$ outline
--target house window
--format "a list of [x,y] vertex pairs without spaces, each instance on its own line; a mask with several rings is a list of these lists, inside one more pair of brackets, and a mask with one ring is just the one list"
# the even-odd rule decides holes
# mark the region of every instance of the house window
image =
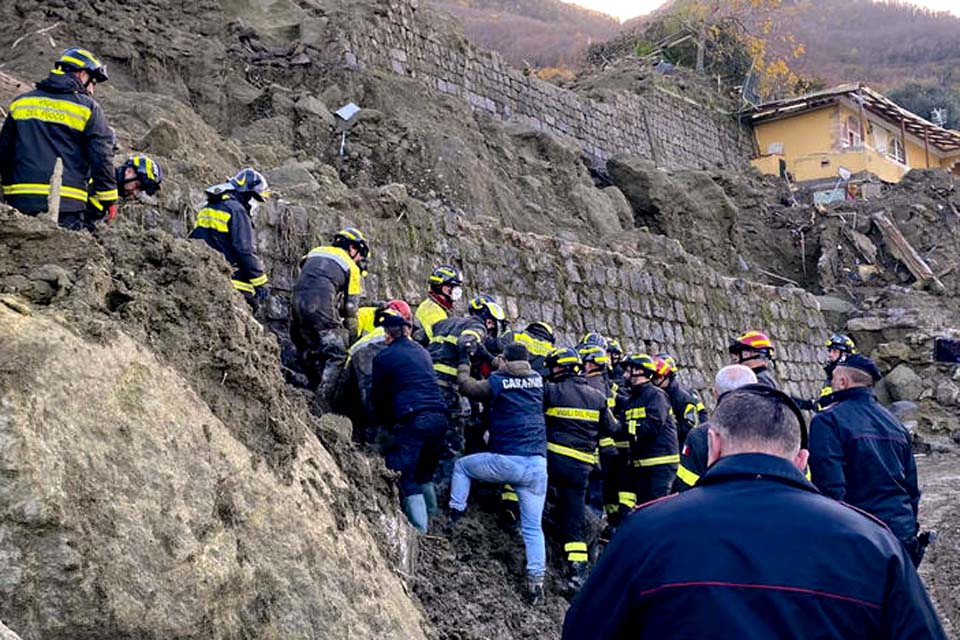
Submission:
[[845,147],[856,147],[861,145],[860,124],[859,118],[849,115],[845,122],[843,135],[842,146]]
[[888,146],[888,157],[902,164],[906,164],[905,150],[901,140],[896,137],[891,137],[890,143]]

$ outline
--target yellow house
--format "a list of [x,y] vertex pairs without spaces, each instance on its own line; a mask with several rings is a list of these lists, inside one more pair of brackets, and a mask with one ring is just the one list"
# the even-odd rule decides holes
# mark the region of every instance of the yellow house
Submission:
[[942,128],[902,108],[884,96],[861,84],[848,84],[798,97],[766,103],[744,110],[740,116],[753,127],[757,154],[751,163],[764,173],[779,175],[785,169],[794,183],[835,179],[847,172],[853,174],[867,170],[887,182],[896,183],[912,168],[942,168],[960,175],[960,133]]

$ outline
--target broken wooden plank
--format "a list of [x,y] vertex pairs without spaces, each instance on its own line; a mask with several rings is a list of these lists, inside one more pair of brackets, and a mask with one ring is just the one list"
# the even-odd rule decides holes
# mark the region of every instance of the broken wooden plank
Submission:
[[910,272],[922,285],[927,286],[935,293],[944,293],[944,286],[920,255],[905,238],[902,233],[892,220],[883,211],[872,214],[871,218],[880,231],[892,254],[907,267]]
[[48,198],[48,208],[46,214],[41,216],[50,219],[56,225],[59,219],[59,213],[61,194],[63,171],[63,159],[59,157],[56,159],[50,183],[50,190]]

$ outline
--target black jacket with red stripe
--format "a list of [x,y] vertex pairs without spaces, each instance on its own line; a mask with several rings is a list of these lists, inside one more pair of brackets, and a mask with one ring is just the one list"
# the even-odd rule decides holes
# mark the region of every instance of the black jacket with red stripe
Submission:
[[711,467],[694,489],[638,507],[620,527],[566,615],[563,640],[602,640],[636,638],[803,640],[811,638],[942,640],[946,637],[917,574],[902,545],[883,524],[862,512],[821,495],[788,460],[763,454],[750,453],[724,457]]
[[60,211],[71,213],[85,211],[87,204],[88,191],[96,195],[101,203],[111,204],[119,198],[112,159],[114,137],[100,106],[72,74],[54,71],[33,90],[14,99],[0,133],[0,180],[5,200],[23,213],[34,214],[47,210],[47,197],[56,159],[62,158],[63,172]]

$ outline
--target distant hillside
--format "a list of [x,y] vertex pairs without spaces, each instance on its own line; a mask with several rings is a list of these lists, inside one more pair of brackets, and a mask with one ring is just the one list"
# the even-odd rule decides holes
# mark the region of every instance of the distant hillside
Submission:
[[[806,54],[793,63],[794,68],[807,76],[821,78],[828,85],[858,81],[863,81],[883,90],[888,90],[910,82],[960,84],[960,18],[947,13],[938,13],[922,9],[904,2],[875,2],[871,0],[784,0],[770,40],[776,41],[780,35],[792,35],[805,46]],[[643,17],[623,23],[623,35],[642,30],[649,18]],[[659,10],[656,15],[668,13],[675,0]]]
[[514,66],[554,67],[574,65],[589,44],[608,40],[616,35],[622,26],[611,16],[557,0],[435,0],[430,4],[456,15],[463,23],[466,36],[480,46],[500,52]]

